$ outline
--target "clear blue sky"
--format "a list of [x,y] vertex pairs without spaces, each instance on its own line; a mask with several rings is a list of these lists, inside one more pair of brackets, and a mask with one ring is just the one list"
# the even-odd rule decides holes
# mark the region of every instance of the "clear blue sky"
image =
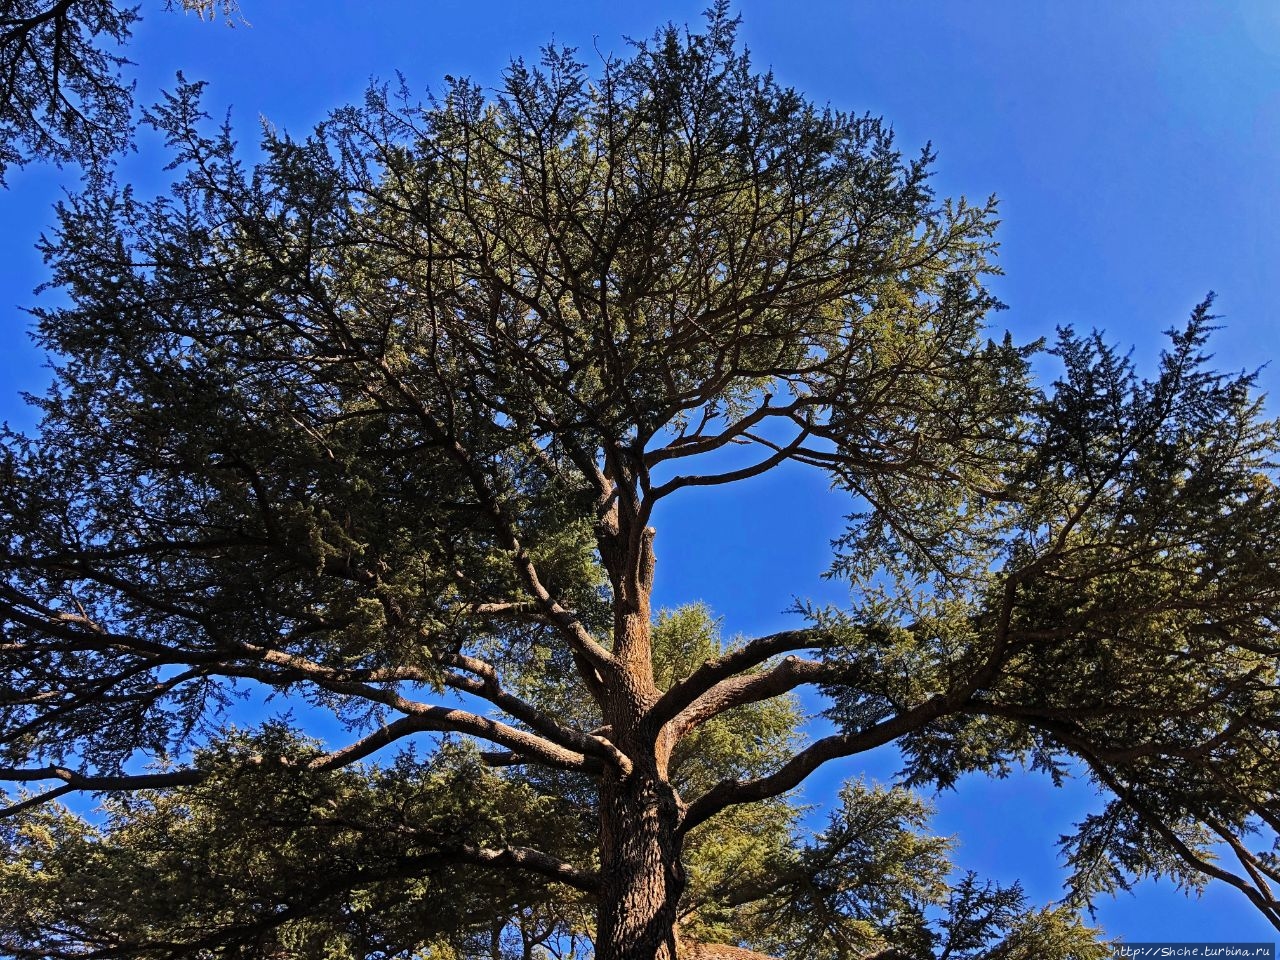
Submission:
[[[1276,273],[1280,255],[1280,3],[1188,0],[1091,0],[1084,2],[850,0],[792,3],[740,0],[744,34],[757,62],[819,102],[887,117],[908,152],[931,140],[939,153],[936,183],[941,194],[1001,197],[1004,276],[995,287],[1010,309],[992,319],[1024,340],[1050,334],[1059,323],[1102,327],[1145,362],[1159,349],[1159,331],[1179,322],[1208,290],[1216,290],[1225,328],[1216,342],[1221,366],[1255,368],[1280,355]],[[548,39],[608,53],[667,20],[697,24],[702,2],[465,2],[242,0],[249,25],[230,30],[161,11],[161,0],[143,0],[144,22],[131,49],[140,100],[151,102],[179,69],[211,83],[207,102],[216,113],[229,106],[243,142],[253,143],[259,116],[301,135],[331,108],[359,97],[369,81],[402,71],[413,88],[437,87],[446,72],[492,84],[511,55],[533,56]],[[724,620],[726,632],[755,634],[780,627],[793,597],[841,601],[839,587],[820,581],[830,539],[850,505],[828,495],[820,479],[792,471],[760,479],[731,494],[694,492],[659,515],[659,600],[668,605],[703,598]],[[997,783],[969,780],[940,800],[939,829],[960,836],[959,862],[1006,882],[1020,877],[1037,902],[1059,895],[1061,875],[1053,842],[1093,801],[1080,787],[1058,791],[1040,779],[1020,777]],[[32,247],[62,186],[74,187],[75,172],[34,169],[13,175],[0,212],[0,419],[30,424],[16,393],[41,387],[47,375],[25,338],[22,312],[45,274]],[[1187,901],[1164,884],[1102,906],[1098,918],[1111,933],[1133,939],[1275,940],[1275,932],[1230,889]],[[143,151],[124,168],[144,195],[164,184],[153,142],[143,139]],[[859,768],[852,764],[808,787],[813,800]],[[877,759],[871,772],[884,777],[894,769],[891,757]],[[1267,369],[1262,383],[1275,393],[1277,373]]]

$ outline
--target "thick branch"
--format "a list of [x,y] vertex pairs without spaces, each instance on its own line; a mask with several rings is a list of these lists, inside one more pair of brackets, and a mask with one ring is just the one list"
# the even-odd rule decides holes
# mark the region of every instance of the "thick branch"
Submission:
[[200,782],[207,774],[197,770],[186,770],[155,774],[104,776],[87,775],[58,765],[51,765],[43,768],[0,768],[0,780],[12,782],[33,782],[58,779],[73,789],[106,792],[111,791],[164,788],[189,785]]
[[403,717],[346,746],[330,752],[309,762],[307,766],[314,770],[329,770],[341,768],[358,761],[380,750],[401,738],[419,732],[424,729],[417,717]]
[[537,730],[543,737],[466,711],[425,704],[404,697],[393,690],[369,685],[373,683],[402,681],[429,682],[434,677],[414,667],[381,668],[368,671],[349,671],[328,667],[298,655],[242,643],[238,648],[275,669],[261,669],[246,665],[226,665],[216,671],[227,676],[243,676],[270,684],[304,681],[333,692],[355,696],[390,707],[418,721],[417,731],[459,732],[485,739],[554,766],[584,769],[587,752],[606,758],[611,752],[600,740],[561,726],[525,702],[501,690],[493,667],[478,659],[455,654],[445,661],[477,674],[484,679],[471,682],[456,674],[445,679],[450,686],[481,696]]
[[407,698],[393,690],[373,687],[363,683],[306,675],[290,676],[291,671],[263,669],[247,666],[226,669],[226,676],[238,675],[276,685],[303,679],[331,692],[354,696],[390,707],[417,722],[416,730],[459,733],[488,741],[522,754],[533,760],[553,767],[582,771],[590,769],[593,765],[583,753],[565,748],[543,737],[461,709],[421,703]]
[[818,628],[781,632],[756,639],[715,659],[708,659],[691,674],[671,687],[654,705],[650,711],[648,721],[655,733],[719,683],[756,666],[779,654],[800,650],[821,648],[830,644],[831,636]]
[[489,664],[477,658],[458,654],[447,657],[445,661],[476,675],[479,679],[469,678],[454,673],[445,678],[446,685],[485,699],[554,742],[581,753],[609,757],[622,769],[630,769],[630,762],[610,741],[562,726],[536,707],[502,689],[495,669]]
[[461,860],[477,865],[498,868],[511,868],[525,870],[591,894],[599,894],[600,878],[597,873],[581,869],[535,849],[524,847],[507,847],[499,849],[476,848],[469,845],[464,845],[458,849]]
[[[358,741],[310,760],[304,765],[307,769],[325,771],[346,767],[406,736],[425,731],[458,731],[501,742],[520,744],[520,754],[541,763],[581,770],[590,765],[588,759],[565,751],[548,755],[545,742],[512,728],[494,730],[489,725],[501,728],[505,726],[461,711],[417,705],[421,709],[382,727]],[[0,809],[0,818],[10,816],[73,791],[114,792],[196,785],[209,777],[209,771],[188,769],[157,774],[98,776],[81,773],[62,766],[51,765],[43,768],[0,768],[0,781],[27,783],[61,779],[62,786]],[[245,763],[251,766],[261,765],[267,758],[255,756],[246,758]]]
[[166,788],[196,784],[206,778],[207,774],[198,770],[184,770],[161,774],[106,776],[87,775],[59,766],[49,766],[42,768],[0,768],[0,781],[27,783],[51,780],[62,780],[61,786],[27,798],[0,809],[0,820],[14,816],[26,810],[44,804],[74,791],[108,792]]
[[723,485],[737,482],[757,476],[767,472],[787,460],[792,454],[801,449],[804,441],[810,435],[807,428],[800,431],[785,447],[780,447],[770,456],[756,463],[739,469],[711,475],[679,475],[653,489],[647,501],[650,505],[681,488],[691,486]]
[[799,753],[773,774],[747,781],[723,780],[689,805],[681,824],[681,832],[687,832],[731,805],[759,801],[780,795],[796,787],[819,767],[830,760],[867,751],[883,745],[920,728],[959,707],[969,692],[965,691],[955,694],[933,696],[915,707],[858,732],[837,734],[818,741]]
[[659,449],[646,453],[644,459],[645,466],[650,468],[667,460],[693,456],[713,451],[733,442],[767,417],[790,415],[804,403],[809,402],[798,399],[783,407],[769,407],[770,396],[766,395],[762,405],[728,426],[721,432],[712,436],[700,436],[678,437]]
[[[203,667],[199,674],[251,678],[274,686],[303,681],[321,688],[380,703],[416,719],[415,731],[457,732],[485,739],[516,751],[534,761],[577,770],[587,768],[586,754],[622,761],[611,745],[560,725],[497,687],[495,679],[453,685],[485,697],[539,731],[541,736],[461,710],[423,704],[372,684],[406,681],[421,683],[434,681],[434,675],[411,666],[350,670],[331,668],[296,654],[251,644],[235,644],[232,651],[180,651],[128,636],[99,633],[92,622],[68,622],[83,619],[64,614],[53,623],[40,624],[48,631],[62,635],[84,649],[128,650],[152,664],[185,664]],[[263,666],[228,661],[229,654],[252,658]],[[469,667],[483,670],[488,667],[481,661],[465,658]],[[361,756],[378,748],[371,746]]]
[[670,727],[673,736],[678,739],[707,720],[730,709],[779,696],[801,685],[837,681],[848,669],[842,665],[801,659],[794,656],[789,656],[771,670],[762,673],[736,676],[720,682],[679,713],[671,722]]

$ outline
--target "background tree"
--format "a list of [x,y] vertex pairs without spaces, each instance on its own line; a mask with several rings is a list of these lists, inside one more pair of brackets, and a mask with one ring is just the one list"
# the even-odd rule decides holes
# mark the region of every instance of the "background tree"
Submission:
[[[8,169],[36,159],[58,163],[71,162],[90,168],[130,145],[134,121],[132,87],[121,72],[128,64],[122,53],[139,18],[138,9],[105,0],[5,0],[0,5],[0,186]],[[230,20],[238,9],[233,0],[182,0],[180,8],[208,19],[222,15]],[[174,9],[175,0],[166,0],[165,9]]]
[[[264,164],[245,170],[228,135],[201,134],[197,88],[186,86],[153,113],[184,169],[170,196],[147,204],[104,180],[65,205],[47,252],[72,304],[38,314],[43,342],[65,359],[38,438],[7,436],[2,501],[6,780],[46,787],[12,801],[5,948],[18,955],[109,956],[385,956],[501,947],[503,931],[588,933],[600,958],[706,955],[698,936],[811,955],[1089,956],[1099,949],[1066,910],[1025,911],[1018,894],[964,879],[947,888],[945,854],[910,794],[849,785],[830,828],[809,841],[792,835],[786,795],[824,762],[898,743],[906,785],[950,785],[964,771],[1083,768],[1109,800],[1068,842],[1078,902],[1151,873],[1231,882],[1278,923],[1271,842],[1275,825],[1275,425],[1262,421],[1250,378],[1206,369],[1207,305],[1179,330],[1150,381],[1096,337],[1060,336],[1061,379],[1043,391],[1030,382],[1027,349],[985,339],[992,208],[936,201],[927,186],[929,156],[904,162],[880,122],[820,110],[751,68],[722,6],[700,36],[667,29],[591,79],[569,52],[550,50],[537,70],[517,61],[494,100],[463,81],[421,109],[376,92],[299,143],[267,134]],[[822,470],[867,507],[839,544],[834,570],[854,585],[851,611],[809,610],[811,626],[710,649],[703,626],[653,623],[654,506],[685,488],[741,482],[788,462]],[[355,739],[321,746],[276,723],[246,734],[220,725],[246,686],[332,711]],[[826,693],[835,732],[807,744],[792,740],[786,696],[805,685]],[[108,797],[108,823],[94,826],[49,803],[80,789]],[[1220,866],[1211,844],[1224,843],[1239,865]]]

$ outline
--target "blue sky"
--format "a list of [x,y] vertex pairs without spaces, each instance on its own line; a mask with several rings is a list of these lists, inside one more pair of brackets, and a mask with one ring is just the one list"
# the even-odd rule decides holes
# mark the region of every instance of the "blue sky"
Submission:
[[[1225,328],[1215,342],[1219,365],[1258,368],[1280,354],[1276,325],[1280,245],[1280,4],[1270,1],[1145,0],[1032,3],[1021,0],[822,0],[805,4],[740,0],[744,37],[756,61],[818,102],[886,117],[908,153],[931,140],[939,154],[935,184],[941,194],[1001,197],[1002,276],[994,286],[1010,309],[991,318],[1023,341],[1049,334],[1061,323],[1101,327],[1145,364],[1159,351],[1160,336],[1212,288]],[[645,36],[663,21],[697,24],[702,2],[531,2],[242,0],[249,25],[229,29],[161,11],[161,0],[143,0],[144,21],[131,48],[140,99],[148,103],[182,71],[210,83],[207,102],[216,115],[229,107],[243,142],[254,142],[259,116],[301,135],[330,109],[359,97],[369,81],[403,72],[412,88],[439,87],[445,73],[492,84],[511,55],[532,56],[550,38],[592,54],[623,51],[623,36]],[[820,478],[783,470],[731,493],[692,491],[659,514],[659,602],[669,605],[702,598],[724,619],[725,632],[755,634],[783,626],[793,597],[843,600],[839,586],[819,579],[848,503],[828,494]],[[1055,790],[1041,778],[1017,777],[994,783],[970,779],[939,800],[939,830],[960,836],[959,862],[1006,882],[1020,878],[1037,902],[1058,896],[1061,877],[1053,842],[1092,802],[1086,789]],[[17,391],[40,388],[48,375],[25,338],[23,313],[45,273],[32,245],[62,187],[75,188],[75,172],[34,168],[13,174],[0,208],[0,417],[29,425]],[[1187,901],[1162,884],[1102,906],[1098,918],[1111,933],[1133,940],[1275,940],[1275,932],[1230,889]],[[156,144],[146,138],[123,170],[144,195],[163,188]],[[860,768],[852,763],[808,786],[814,800]],[[872,775],[892,773],[892,757],[872,758]],[[1277,372],[1267,367],[1262,385],[1276,394]]]

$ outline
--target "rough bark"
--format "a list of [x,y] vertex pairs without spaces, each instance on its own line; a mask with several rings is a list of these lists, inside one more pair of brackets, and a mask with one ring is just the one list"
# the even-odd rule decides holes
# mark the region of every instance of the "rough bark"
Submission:
[[647,719],[660,694],[654,682],[652,661],[651,606],[654,566],[653,529],[639,522],[639,500],[632,471],[622,458],[610,457],[608,473],[617,485],[611,503],[596,530],[601,560],[610,577],[614,600],[613,662],[600,707],[616,748],[629,759],[629,770],[607,769],[602,779],[600,797],[600,835],[601,879],[596,946],[598,960],[677,960],[675,927],[678,903],[685,884],[679,828],[683,805],[668,780],[669,736],[657,737]]
[[681,855],[681,844],[678,832],[679,802],[674,790],[652,763],[637,766],[629,777],[607,777],[601,794],[601,892],[596,947],[599,960],[676,960],[674,932],[678,903],[686,881]]

